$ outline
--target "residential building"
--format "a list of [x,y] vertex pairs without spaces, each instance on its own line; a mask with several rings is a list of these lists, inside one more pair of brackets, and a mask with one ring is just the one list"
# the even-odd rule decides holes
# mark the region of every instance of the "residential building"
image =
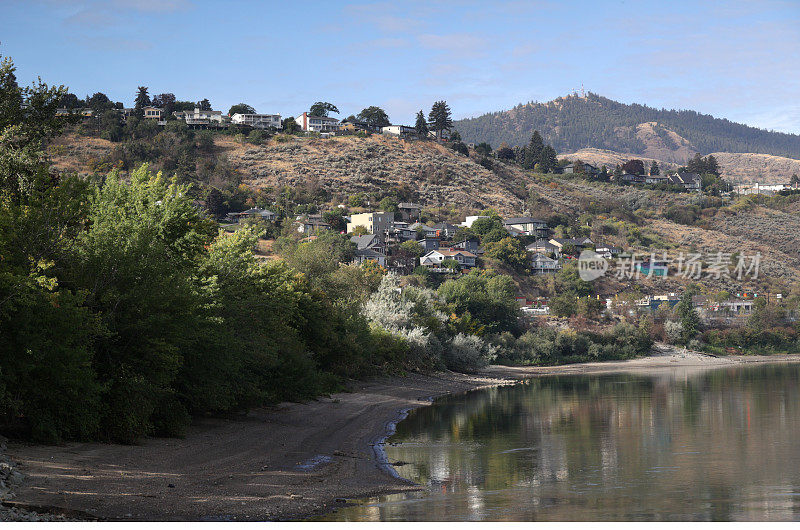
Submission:
[[259,129],[266,129],[273,128],[278,130],[282,129],[281,115],[277,114],[246,114],[236,113],[231,116],[231,121],[233,124],[244,125]]
[[394,214],[386,212],[371,212],[367,213],[355,214],[351,215],[350,220],[347,224],[347,232],[352,233],[356,227],[361,226],[365,228],[367,233],[376,235],[382,241],[384,241],[387,233],[392,225],[394,218]]
[[303,112],[301,115],[295,118],[296,123],[300,126],[303,131],[310,132],[328,133],[338,131],[340,127],[338,119],[326,116],[310,116],[307,112]]
[[372,132],[380,132],[380,127],[375,127],[370,125],[366,122],[354,119],[345,119],[340,122],[340,131],[357,132],[357,131]]
[[420,231],[424,233],[424,237],[437,237],[437,230],[430,226],[417,222],[408,227],[412,230],[416,231]]
[[227,214],[227,217],[234,222],[240,222],[240,220],[248,218],[265,220],[268,221],[276,221],[277,215],[273,212],[268,210],[255,207],[256,208],[251,208],[242,212],[232,212]]
[[416,204],[412,202],[402,202],[398,204],[398,211],[400,212],[402,220],[408,222],[414,221],[418,221],[422,207],[422,205]]
[[434,224],[432,228],[436,230],[440,238],[448,240],[454,236],[458,228],[456,226],[446,222],[442,222],[440,223]]
[[431,238],[427,238],[417,241],[422,246],[425,253],[427,253],[434,250],[438,250],[440,247],[440,242],[439,238],[433,237]]
[[388,231],[388,236],[399,241],[416,240],[417,238],[417,233],[415,230],[411,229],[408,223],[403,221],[394,221]]
[[769,196],[773,196],[780,193],[781,191],[798,189],[798,184],[792,185],[781,184],[771,185],[766,185],[758,183],[750,185],[740,185],[734,186],[734,191],[740,195],[744,195],[759,194]]
[[622,175],[614,179],[620,182],[628,183],[633,184],[638,184],[645,183],[646,177],[642,175],[636,175],[628,173],[622,173]]
[[570,163],[562,168],[562,173],[567,174],[580,173],[584,173],[588,175],[598,175],[601,171],[596,167],[587,163]]
[[544,254],[536,253],[531,258],[531,270],[533,274],[555,274],[562,267],[558,260],[550,258]]
[[300,218],[297,222],[298,226],[298,233],[311,234],[332,229],[330,225],[324,221],[320,215],[309,215],[304,218]]
[[595,245],[589,237],[585,238],[552,238],[548,241],[557,248],[557,254],[560,255],[563,251],[564,247],[570,245],[579,251],[587,247]]
[[414,127],[412,127],[401,125],[389,125],[381,128],[381,133],[387,135],[391,135],[401,137],[410,137],[416,135],[416,131]]
[[460,225],[466,227],[471,228],[472,225],[476,220],[484,218],[488,218],[488,216],[484,216],[479,215],[475,216],[466,216],[465,221]]
[[702,180],[699,174],[684,172],[679,172],[670,176],[671,183],[684,187],[688,191],[693,191],[700,192],[702,189]]
[[607,245],[599,245],[595,247],[595,252],[605,259],[612,259],[617,257],[623,250],[620,248]]
[[529,252],[539,253],[547,255],[548,254],[556,254],[560,251],[560,247],[558,247],[552,243],[544,239],[540,239],[526,246],[526,250]]
[[474,267],[476,263],[477,256],[470,252],[448,248],[439,248],[441,249],[431,251],[427,253],[420,258],[420,265],[430,268],[436,272],[443,272],[447,270],[442,267],[442,262],[449,259],[455,260],[460,265],[462,269],[466,269]]
[[163,111],[159,108],[151,106],[147,106],[142,109],[144,119],[147,118],[161,120]]
[[195,107],[192,111],[188,110],[184,111],[176,111],[172,113],[177,119],[185,121],[190,126],[219,125],[223,124],[223,116],[221,111],[205,110]]
[[386,254],[386,245],[376,234],[365,234],[367,235],[351,236],[350,241],[356,244],[356,249],[359,250],[372,249]]
[[464,250],[472,253],[477,255],[482,253],[479,247],[479,239],[467,239],[460,242],[453,244],[451,248],[455,250]]
[[668,183],[670,180],[669,176],[665,175],[648,175],[644,177],[644,183],[654,185]]
[[380,265],[384,267],[386,266],[386,255],[383,253],[373,248],[365,248],[363,249],[357,249],[354,253],[353,263],[360,264],[369,261],[376,261]]
[[517,229],[527,236],[546,237],[549,235],[549,229],[547,223],[542,220],[533,218],[529,216],[525,216],[521,217],[515,217],[504,219],[503,222],[504,227]]

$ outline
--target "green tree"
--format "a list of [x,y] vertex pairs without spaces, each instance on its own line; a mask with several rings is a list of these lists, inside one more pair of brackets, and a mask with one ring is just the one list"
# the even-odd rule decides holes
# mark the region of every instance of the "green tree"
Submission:
[[208,111],[212,110],[212,107],[210,101],[206,98],[202,99],[204,100],[198,101],[196,105],[200,110],[204,111]]
[[557,154],[553,147],[548,144],[543,147],[541,152],[540,159],[540,171],[543,173],[548,173],[553,171],[558,165]]
[[172,117],[176,100],[176,96],[172,93],[163,93],[152,96],[151,104],[154,106],[162,109],[162,116],[166,119]]
[[693,297],[697,292],[696,286],[689,286],[685,291],[679,303],[676,305],[675,310],[682,326],[682,338],[685,343],[697,336],[701,329],[701,322],[699,316],[694,308]]
[[240,103],[232,106],[229,110],[228,115],[232,116],[235,114],[256,114],[256,110],[251,106],[244,103]]
[[526,249],[518,239],[510,237],[504,237],[503,239],[486,245],[485,256],[489,258],[495,259],[519,271],[525,270],[528,266],[528,257]]
[[428,116],[428,122],[430,130],[435,131],[437,139],[441,139],[444,132],[452,130],[453,125],[451,111],[445,100],[441,100],[434,103]]
[[660,169],[656,161],[654,160],[651,165],[649,174],[651,175],[649,176],[656,176],[660,175]]
[[327,102],[315,102],[310,108],[308,115],[313,116],[319,117],[323,117],[328,116],[332,112],[338,114],[339,112],[337,107],[331,103]]
[[633,175],[644,175],[645,173],[644,163],[638,159],[632,159],[625,162],[622,166],[623,171]]
[[136,115],[140,117],[143,116],[143,111],[144,107],[150,106],[151,102],[150,98],[148,94],[148,87],[140,86],[137,89],[137,94],[135,98],[135,102],[134,107]]
[[416,118],[415,129],[416,134],[419,139],[427,139],[429,130],[424,114],[421,109],[417,114]]
[[300,126],[293,117],[289,117],[282,120],[281,125],[282,123],[282,131],[287,134],[292,134],[296,132],[300,131]]
[[391,125],[391,123],[385,111],[379,107],[375,106],[370,106],[360,111],[356,117],[373,127],[383,127]]
[[535,130],[525,151],[523,166],[526,169],[533,169],[536,164],[540,162],[542,151],[544,147],[544,142],[538,130]]
[[401,250],[415,257],[421,257],[424,253],[424,249],[421,244],[416,241],[409,240],[400,244],[399,246]]
[[492,153],[492,149],[491,145],[485,142],[481,142],[475,146],[475,152],[483,156],[490,156]]
[[458,320],[465,321],[473,320],[477,325],[479,334],[488,333],[499,333],[505,331],[517,331],[519,326],[519,308],[516,298],[516,290],[512,279],[508,276],[473,270],[468,274],[455,279],[448,280],[439,287],[438,292],[445,302],[450,313],[459,315]]

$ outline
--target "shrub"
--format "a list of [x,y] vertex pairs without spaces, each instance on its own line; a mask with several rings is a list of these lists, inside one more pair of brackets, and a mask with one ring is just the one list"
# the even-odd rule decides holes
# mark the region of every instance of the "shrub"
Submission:
[[496,358],[497,348],[489,344],[479,337],[472,335],[458,334],[453,339],[446,351],[445,358],[445,362],[448,368],[455,371],[469,372],[477,370],[486,366]]

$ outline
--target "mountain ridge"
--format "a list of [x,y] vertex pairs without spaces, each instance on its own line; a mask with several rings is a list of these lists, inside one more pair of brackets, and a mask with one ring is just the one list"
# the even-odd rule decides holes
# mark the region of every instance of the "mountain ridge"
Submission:
[[487,142],[495,146],[505,143],[509,145],[526,145],[534,129],[539,130],[545,140],[560,152],[571,152],[586,148],[594,148],[664,160],[670,162],[683,163],[696,152],[703,154],[718,152],[741,153],[756,153],[800,159],[800,135],[765,130],[690,110],[673,110],[659,109],[640,104],[625,104],[589,92],[586,96],[570,95],[544,103],[532,102],[518,104],[510,110],[493,112],[476,117],[455,121],[454,125],[466,142]]

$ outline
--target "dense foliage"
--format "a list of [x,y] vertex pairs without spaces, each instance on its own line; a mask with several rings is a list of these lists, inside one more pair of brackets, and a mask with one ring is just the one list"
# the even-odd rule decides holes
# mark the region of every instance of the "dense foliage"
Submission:
[[467,142],[488,142],[496,145],[504,142],[510,145],[525,145],[535,129],[541,131],[544,138],[561,152],[572,152],[588,146],[598,148],[631,153],[643,153],[644,145],[635,135],[635,126],[647,122],[657,122],[656,132],[669,146],[671,141],[665,128],[672,130],[689,141],[695,149],[703,153],[720,152],[750,152],[800,158],[800,139],[797,135],[764,130],[705,115],[694,111],[657,109],[643,105],[621,103],[590,93],[584,98],[571,96],[549,103],[532,103],[518,105],[510,111],[494,112],[474,118],[457,121],[454,125]]

